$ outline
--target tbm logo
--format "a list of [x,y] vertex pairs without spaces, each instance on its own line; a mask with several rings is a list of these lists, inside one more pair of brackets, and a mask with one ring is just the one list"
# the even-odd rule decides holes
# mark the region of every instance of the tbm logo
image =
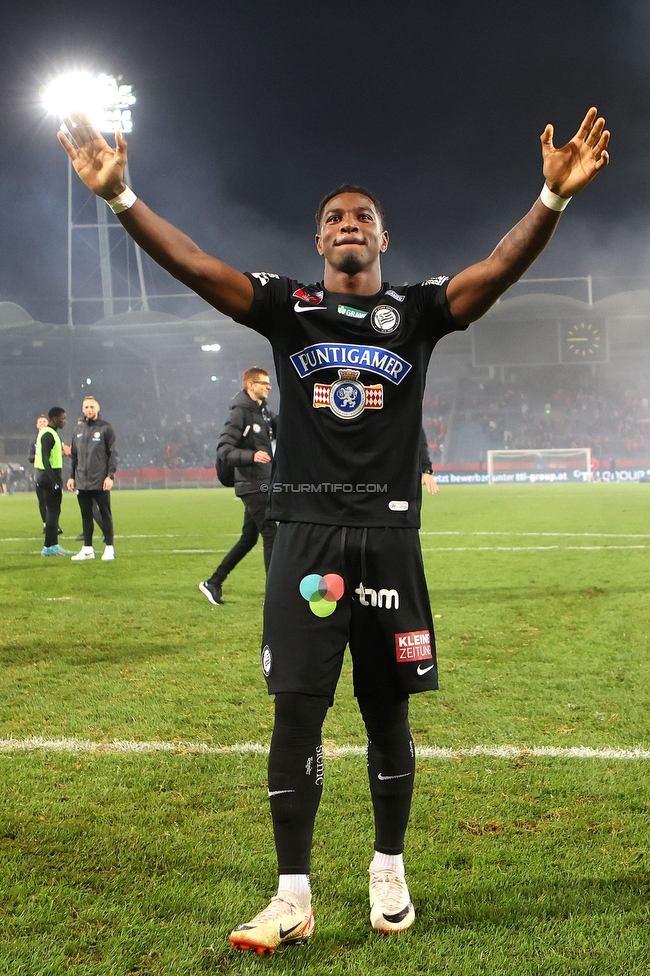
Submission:
[[378,592],[374,589],[365,587],[361,582],[354,592],[359,596],[359,602],[364,606],[369,606],[390,609],[394,608],[399,610],[399,595],[397,590],[382,588]]

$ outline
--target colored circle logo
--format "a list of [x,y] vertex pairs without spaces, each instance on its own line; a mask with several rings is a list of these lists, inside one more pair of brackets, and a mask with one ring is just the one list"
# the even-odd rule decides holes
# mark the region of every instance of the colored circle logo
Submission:
[[345,591],[345,584],[343,578],[336,574],[328,574],[324,576],[316,574],[309,574],[302,579],[299,585],[300,594],[309,604],[310,609],[314,615],[324,618],[332,614],[336,608],[337,602],[343,595]]

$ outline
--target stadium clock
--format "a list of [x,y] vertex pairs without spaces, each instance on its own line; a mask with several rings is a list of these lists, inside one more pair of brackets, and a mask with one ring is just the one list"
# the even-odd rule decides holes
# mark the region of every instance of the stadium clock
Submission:
[[602,338],[600,330],[592,324],[581,322],[567,328],[565,335],[565,344],[568,355],[566,359],[581,360],[595,358],[600,349]]

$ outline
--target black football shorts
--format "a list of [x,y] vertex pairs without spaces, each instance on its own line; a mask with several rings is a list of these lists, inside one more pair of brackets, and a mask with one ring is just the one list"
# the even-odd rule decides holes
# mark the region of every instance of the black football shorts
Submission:
[[333,698],[341,670],[345,648],[349,644],[353,665],[354,692],[356,696],[377,695],[397,699],[411,693],[437,689],[437,667],[433,624],[417,528],[354,528],[295,522],[279,524],[267,580],[261,662],[270,694],[292,692]]

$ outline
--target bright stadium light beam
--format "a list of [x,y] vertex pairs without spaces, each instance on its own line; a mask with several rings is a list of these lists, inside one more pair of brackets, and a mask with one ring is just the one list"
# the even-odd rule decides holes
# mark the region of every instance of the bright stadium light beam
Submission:
[[[57,118],[62,131],[71,136],[63,120],[75,113],[82,113],[89,119],[93,127],[104,134],[120,132],[127,134],[133,132],[132,107],[136,100],[131,85],[122,84],[122,78],[102,73],[98,74],[83,70],[72,70],[53,78],[41,88],[40,97],[46,111]],[[112,247],[109,241],[109,231],[121,226],[107,215],[105,205],[96,197],[97,224],[73,220],[73,185],[72,166],[69,160],[68,165],[68,324],[74,329],[73,302],[85,300],[75,296],[73,286],[73,231],[96,228],[98,235],[102,288],[101,298],[92,297],[91,301],[102,300],[104,305],[104,317],[114,315],[113,273],[111,257]],[[133,244],[140,290],[142,311],[150,311],[144,278],[141,252],[137,245]],[[128,162],[125,168],[125,178],[130,185]]]
[[89,118],[94,127],[103,133],[113,133],[119,130],[127,134],[131,132],[133,127],[131,107],[136,101],[131,85],[119,84],[120,78],[105,74],[94,75],[86,71],[73,71],[60,75],[42,89],[42,102],[48,113],[56,116],[60,121],[72,112],[81,112]]

